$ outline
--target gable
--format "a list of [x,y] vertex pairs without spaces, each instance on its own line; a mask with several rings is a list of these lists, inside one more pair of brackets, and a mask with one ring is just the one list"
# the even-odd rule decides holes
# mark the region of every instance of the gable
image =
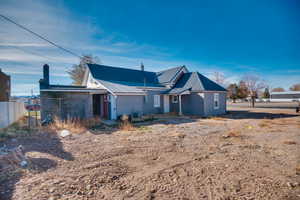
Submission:
[[172,94],[180,94],[186,91],[194,92],[207,91],[227,91],[223,87],[212,81],[206,77],[201,74],[197,72],[194,72],[190,73],[184,73],[181,78],[177,81],[173,88],[168,91],[167,93]]
[[161,84],[168,84],[172,85],[175,84],[180,77],[183,73],[187,73],[188,71],[185,66],[179,66],[181,67],[176,67],[162,71],[156,73],[158,80]]

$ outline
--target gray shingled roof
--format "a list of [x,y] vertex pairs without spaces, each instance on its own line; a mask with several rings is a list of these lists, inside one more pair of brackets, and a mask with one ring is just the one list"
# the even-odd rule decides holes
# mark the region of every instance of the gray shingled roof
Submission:
[[[97,80],[109,90],[114,93],[144,93],[143,89],[136,88],[144,86],[150,87],[164,87],[159,79],[159,76],[157,76],[157,73],[153,72],[137,70],[125,68],[114,67],[102,65],[94,64],[87,64],[90,71],[93,77]],[[175,75],[179,68],[174,68],[170,70],[172,71],[166,70],[160,73],[164,74],[164,77],[170,77]]]
[[[151,87],[165,87],[161,85],[172,81],[173,79],[180,71],[184,66],[180,67],[177,67],[162,71],[157,73],[153,72],[130,69],[126,68],[112,67],[103,65],[93,64],[88,64],[88,67],[93,77],[101,83],[105,87],[109,90],[114,93],[144,93],[144,91],[138,87],[144,86]],[[224,88],[197,72],[191,73],[185,73],[177,82],[173,88],[168,91],[169,94],[179,94],[187,90],[194,91],[227,91]]]
[[95,79],[112,82],[117,84],[121,84],[131,86],[143,86],[145,85],[151,87],[162,87],[158,80],[155,72],[152,72],[137,70],[125,68],[114,67],[102,65],[94,64],[88,64],[89,69],[92,75]]
[[180,69],[184,68],[183,67],[183,66],[179,67],[176,67],[162,71],[156,73],[158,81],[161,83],[167,83],[171,82],[174,77],[179,73]]
[[168,91],[167,93],[170,94],[179,94],[184,92],[188,90],[192,92],[195,91],[226,91],[226,89],[214,82],[209,79],[201,74],[197,72],[193,72],[189,73],[185,73],[178,81],[173,88]]
[[109,82],[111,81],[98,80],[103,86],[107,88],[110,92],[115,93],[146,93],[143,90],[138,88],[134,86],[129,86],[124,84]]

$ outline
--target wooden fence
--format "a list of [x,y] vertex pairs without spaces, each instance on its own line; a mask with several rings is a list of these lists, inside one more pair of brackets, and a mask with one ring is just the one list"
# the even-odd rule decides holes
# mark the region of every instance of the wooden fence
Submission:
[[4,128],[16,121],[20,118],[25,115],[26,110],[23,102],[0,102],[0,128]]

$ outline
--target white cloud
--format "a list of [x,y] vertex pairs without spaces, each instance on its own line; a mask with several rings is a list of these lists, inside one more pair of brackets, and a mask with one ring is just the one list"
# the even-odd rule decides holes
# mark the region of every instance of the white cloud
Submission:
[[[103,30],[90,23],[89,19],[84,17],[79,18],[68,11],[62,4],[58,5],[51,5],[52,1],[25,0],[27,1],[13,0],[1,0],[0,13],[10,18],[44,36],[54,42],[78,54],[91,54],[100,58],[103,64],[115,66],[120,66],[139,69],[140,63],[143,62],[147,71],[158,71],[170,67],[185,65],[192,71],[198,71],[210,77],[214,71],[223,72],[228,82],[239,82],[241,74],[238,70],[230,71],[218,65],[212,65],[186,60],[174,59],[167,48],[156,47],[148,44],[139,44],[133,41],[121,40],[117,40],[115,35],[110,33],[108,34]],[[42,65],[46,63],[50,64],[50,74],[55,77],[67,79],[68,75],[65,71],[78,62],[77,58],[57,48],[10,23],[0,18],[0,66],[3,70],[12,75],[35,75],[37,80],[30,80],[33,84],[27,85],[13,82],[13,92],[27,91],[26,87],[33,87],[38,88],[38,81],[42,73]],[[274,85],[281,84],[290,85],[290,81],[297,81],[297,76],[289,76],[289,78],[269,75],[267,81]],[[232,66],[236,69],[247,71],[255,71],[259,67],[233,63]],[[26,80],[22,81],[27,84]]]

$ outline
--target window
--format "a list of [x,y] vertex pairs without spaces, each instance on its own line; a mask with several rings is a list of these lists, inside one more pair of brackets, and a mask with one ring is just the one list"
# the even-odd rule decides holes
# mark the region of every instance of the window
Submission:
[[154,107],[160,107],[160,95],[154,95]]
[[176,95],[177,96],[172,96],[172,103],[178,103],[178,96]]
[[218,93],[214,93],[214,109],[219,109],[219,94]]

